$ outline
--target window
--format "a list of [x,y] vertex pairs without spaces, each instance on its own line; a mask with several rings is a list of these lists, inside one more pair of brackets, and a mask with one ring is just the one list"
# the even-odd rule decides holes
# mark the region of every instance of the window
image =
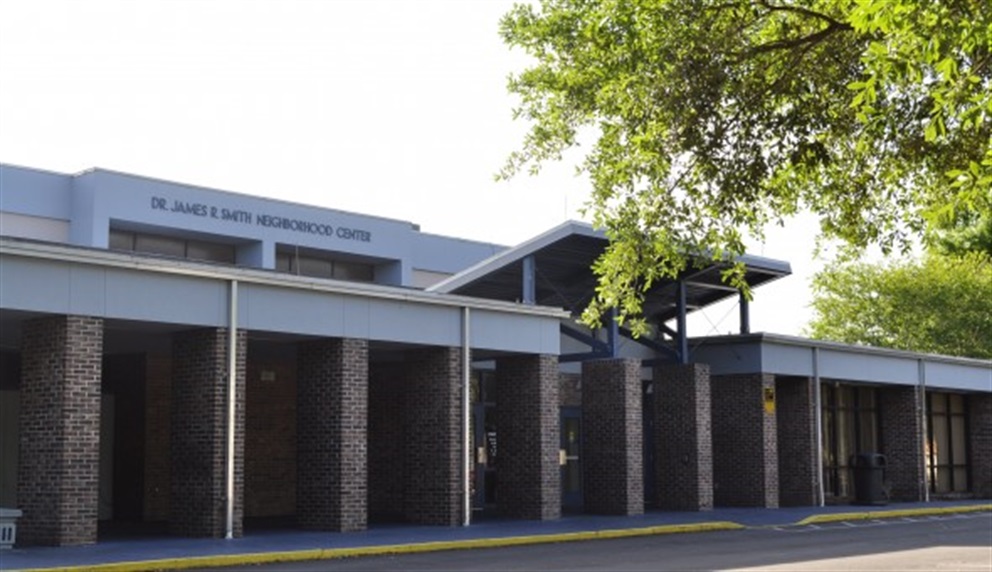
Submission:
[[374,265],[355,261],[348,261],[336,259],[324,253],[316,253],[312,251],[294,251],[279,249],[277,253],[276,268],[279,271],[303,276],[365,282],[374,282]]
[[851,456],[864,452],[879,452],[880,438],[876,393],[875,388],[836,384],[832,385],[824,384],[821,388],[821,395],[823,426],[823,475],[825,492],[836,497],[848,497],[853,495],[853,473],[850,464]]
[[136,252],[212,262],[234,264],[236,260],[236,253],[234,245],[176,237],[111,229],[109,236],[109,249]]
[[969,490],[969,470],[967,444],[967,422],[964,396],[959,394],[929,393],[927,397],[928,413],[927,465],[928,477],[931,492],[938,494],[965,492]]

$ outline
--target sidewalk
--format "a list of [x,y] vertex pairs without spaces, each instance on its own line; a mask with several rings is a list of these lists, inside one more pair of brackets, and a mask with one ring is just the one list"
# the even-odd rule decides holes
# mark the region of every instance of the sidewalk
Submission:
[[103,541],[94,545],[58,548],[16,548],[0,552],[0,570],[40,570],[44,569],[117,571],[246,565],[269,562],[337,558],[349,556],[374,555],[504,546],[661,534],[730,530],[753,527],[800,525],[837,521],[931,515],[992,510],[992,502],[971,500],[922,503],[897,503],[878,507],[840,506],[769,509],[747,508],[720,508],[705,512],[650,512],[640,516],[622,517],[567,515],[554,522],[484,519],[466,528],[397,525],[375,526],[361,533],[334,533],[288,530],[247,531],[243,538],[229,540],[162,537]]

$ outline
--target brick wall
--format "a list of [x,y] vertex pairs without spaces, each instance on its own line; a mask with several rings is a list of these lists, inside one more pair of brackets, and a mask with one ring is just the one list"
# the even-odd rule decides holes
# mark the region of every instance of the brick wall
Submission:
[[719,506],[745,506],[771,508],[778,508],[778,460],[776,415],[774,403],[767,411],[764,404],[765,391],[769,391],[774,399],[775,376],[770,374],[715,376],[711,378],[714,503]]
[[296,510],[296,463],[297,453],[296,414],[297,402],[295,365],[291,362],[277,362],[249,360],[247,367],[245,457],[245,517],[261,517],[293,515]]
[[655,447],[657,492],[655,501],[658,508],[668,510],[708,510],[713,508],[713,458],[711,428],[711,403],[709,367],[704,364],[657,366],[654,371]]
[[809,378],[778,377],[776,381],[778,459],[779,481],[779,501],[781,506],[815,506],[818,501],[819,476],[817,472],[817,460],[815,403],[815,386],[813,380]]
[[[226,528],[226,463],[228,392],[228,334],[226,329],[205,328],[175,334],[173,338],[173,373],[171,413],[170,531],[188,536],[224,537]],[[237,338],[235,441],[235,465],[234,536],[241,536],[243,531],[245,387],[246,336],[244,331],[238,331]]]
[[969,461],[971,472],[970,480],[972,492],[979,498],[992,498],[992,394],[988,393],[972,394],[967,396],[968,418],[968,444],[970,457]]
[[882,452],[886,457],[885,480],[890,488],[890,499],[896,501],[922,501],[925,482],[922,448],[922,427],[918,399],[918,388],[914,386],[881,387],[878,392],[882,443]]
[[401,362],[385,363],[373,361],[370,365],[368,416],[368,506],[370,522],[402,522],[404,518],[403,505],[405,478],[403,467],[405,434],[404,429],[404,416],[406,409],[406,386],[405,382],[406,366]]
[[461,350],[457,348],[433,348],[407,352],[406,366],[407,370],[404,421],[403,471],[405,479],[403,506],[405,521],[413,523],[440,525],[458,525],[462,518],[462,495],[463,483],[461,402],[462,390]]
[[634,515],[644,512],[642,413],[641,362],[637,359],[610,359],[584,362],[582,366],[582,412],[583,434],[581,459],[583,463],[583,497],[586,512],[601,514]]
[[559,390],[558,359],[552,355],[521,355],[496,359],[497,390],[496,407],[499,452],[497,469],[499,481],[498,503],[500,512],[512,518],[550,520],[561,516],[561,482],[558,453],[560,445]]
[[147,354],[145,358],[145,411],[145,436],[146,440],[144,464],[145,475],[144,484],[144,521],[165,521],[169,520],[170,472],[170,424],[172,373],[172,359],[168,356]]
[[98,318],[75,316],[55,316],[25,321],[22,327],[19,437],[18,502],[24,513],[18,523],[18,544],[63,546],[92,543],[97,540],[100,422],[100,397],[103,342],[103,321]]
[[337,531],[365,530],[367,524],[367,426],[368,404],[368,341],[356,339],[324,339],[298,344],[297,413],[297,522],[302,528]]

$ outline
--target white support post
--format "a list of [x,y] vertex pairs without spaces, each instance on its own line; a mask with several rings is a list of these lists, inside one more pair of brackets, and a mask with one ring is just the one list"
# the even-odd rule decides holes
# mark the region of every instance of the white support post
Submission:
[[930,502],[930,497],[927,466],[927,444],[928,424],[926,404],[926,389],[927,385],[926,366],[923,359],[918,359],[918,379],[919,383],[917,404],[920,417],[921,427],[920,447],[921,451],[921,468],[923,476],[921,481],[923,502]]
[[470,395],[471,385],[470,326],[470,311],[469,307],[463,307],[462,324],[462,413],[463,447],[463,527],[471,525],[472,500],[471,493],[472,473],[471,475],[473,446],[471,439]]
[[822,407],[822,397],[821,380],[819,372],[819,347],[812,347],[812,369],[814,382],[815,400],[815,422],[816,428],[815,437],[816,441],[815,445],[816,455],[816,473],[818,500],[818,506],[825,506],[825,489],[823,475],[823,430]]
[[232,539],[234,531],[234,486],[235,450],[237,367],[238,284],[236,279],[230,282],[228,338],[228,404],[226,466],[226,526],[225,539]]

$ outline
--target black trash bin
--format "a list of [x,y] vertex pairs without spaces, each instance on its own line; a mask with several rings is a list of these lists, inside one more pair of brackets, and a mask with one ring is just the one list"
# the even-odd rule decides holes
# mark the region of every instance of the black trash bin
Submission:
[[860,453],[851,457],[851,464],[853,468],[855,499],[855,504],[862,505],[886,505],[888,500],[883,487],[883,481],[886,464],[886,459],[884,455],[876,453]]

